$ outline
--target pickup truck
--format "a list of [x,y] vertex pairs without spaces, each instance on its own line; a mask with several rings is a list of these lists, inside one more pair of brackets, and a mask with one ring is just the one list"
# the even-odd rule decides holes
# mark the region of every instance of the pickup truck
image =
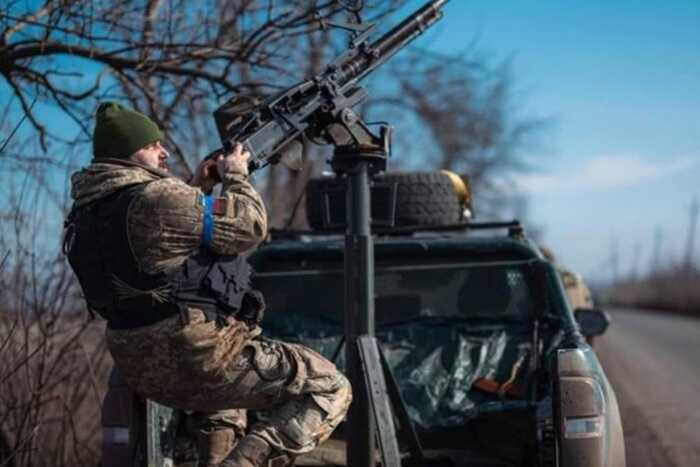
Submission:
[[[447,466],[625,467],[625,456],[622,427],[615,393],[586,337],[603,334],[609,322],[599,309],[573,311],[566,297],[566,291],[555,265],[545,258],[517,221],[500,223],[466,222],[457,227],[386,230],[374,240],[376,336],[389,369],[389,383],[399,392],[401,436],[402,465]],[[266,297],[267,309],[263,326],[266,336],[306,344],[344,368],[343,307],[344,242],[341,234],[323,231],[277,232],[249,258],[255,270],[254,284]],[[197,465],[180,454],[186,441],[186,415],[149,401],[133,402],[115,375],[105,406],[105,467],[128,465]],[[298,466],[346,465],[343,424],[328,441],[312,452],[295,460]],[[128,421],[123,415],[125,406],[132,415]],[[121,412],[108,409],[108,405],[121,407]],[[111,462],[121,455],[124,461]]]

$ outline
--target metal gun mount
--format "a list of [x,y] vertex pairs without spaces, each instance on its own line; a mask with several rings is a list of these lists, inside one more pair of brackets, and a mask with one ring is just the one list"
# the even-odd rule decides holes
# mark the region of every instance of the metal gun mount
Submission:
[[[327,67],[325,86],[332,87],[326,91],[333,96],[333,87],[345,82],[350,90],[335,95],[333,105],[326,104],[325,110],[336,119],[326,127],[326,138],[334,144],[335,150],[330,164],[337,176],[346,178],[346,224],[344,266],[344,329],[346,371],[354,389],[354,401],[349,411],[346,430],[347,465],[351,467],[370,467],[376,464],[375,447],[379,448],[382,464],[387,467],[402,467],[402,458],[398,441],[400,435],[409,451],[407,461],[415,466],[425,464],[422,448],[392,374],[381,352],[381,347],[375,337],[374,280],[374,248],[371,229],[371,200],[370,181],[373,174],[385,170],[391,149],[392,128],[385,124],[380,126],[379,135],[373,133],[352,108],[367,97],[366,91],[355,84],[377,66],[381,57],[385,60],[399,49],[391,43],[398,37],[403,38],[398,43],[404,44],[420,33],[439,17],[439,8],[448,0],[438,0],[429,3],[372,45],[367,40],[376,25],[335,25],[356,32],[349,49]],[[400,433],[396,431],[395,418],[399,419]]]
[[374,283],[374,250],[370,221],[370,179],[373,174],[386,169],[391,143],[391,128],[384,123],[376,135],[353,109],[369,97],[360,82],[442,17],[441,7],[449,0],[430,0],[374,42],[370,42],[370,35],[376,28],[375,24],[362,22],[359,13],[361,3],[349,8],[356,16],[357,24],[322,22],[322,27],[333,26],[352,31],[353,36],[347,49],[316,76],[260,101],[236,97],[217,110],[214,115],[225,151],[240,142],[251,155],[249,172],[283,160],[293,152],[300,153],[303,139],[322,144],[331,144],[336,148],[330,163],[337,176],[347,181],[346,206],[344,320],[346,371],[353,387],[354,399],[349,411],[346,429],[347,451],[347,465],[353,467],[373,467],[375,463],[375,449],[378,439],[383,462],[386,467],[400,467],[402,463],[397,441],[394,417],[401,419],[401,430],[407,437],[411,461],[420,466],[423,462],[420,444],[411,425],[397,389],[392,390],[391,404],[387,398],[386,381],[393,387],[390,371],[381,361],[381,348],[375,340]]

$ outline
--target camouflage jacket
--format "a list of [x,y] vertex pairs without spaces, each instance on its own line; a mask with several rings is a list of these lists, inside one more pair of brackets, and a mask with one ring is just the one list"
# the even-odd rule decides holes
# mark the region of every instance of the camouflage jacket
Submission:
[[563,282],[569,303],[572,309],[583,308],[592,308],[594,306],[590,290],[584,281],[582,276],[560,266],[557,266],[557,269]]
[[[131,252],[140,269],[147,273],[157,273],[177,267],[201,246],[204,212],[202,191],[165,172],[128,161],[116,159],[101,159],[71,176],[72,189],[71,193],[75,208],[100,200],[120,190],[137,184],[148,183],[147,187],[130,203],[127,214],[127,235]],[[246,176],[238,173],[226,173],[222,185],[220,197],[216,199],[213,221],[213,233],[209,248],[216,253],[226,255],[240,254],[255,247],[266,236],[267,220],[265,208],[260,196],[248,181]]]

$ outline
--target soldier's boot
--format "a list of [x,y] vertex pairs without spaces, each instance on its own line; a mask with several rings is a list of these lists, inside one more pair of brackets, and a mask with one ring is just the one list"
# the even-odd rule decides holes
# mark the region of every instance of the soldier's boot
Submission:
[[253,434],[249,434],[242,438],[230,454],[220,465],[220,467],[267,467],[272,451],[271,446],[261,438]]
[[229,427],[215,427],[211,428],[197,430],[197,439],[199,459],[199,467],[214,467],[219,465],[231,452],[234,447],[236,435],[234,429]]

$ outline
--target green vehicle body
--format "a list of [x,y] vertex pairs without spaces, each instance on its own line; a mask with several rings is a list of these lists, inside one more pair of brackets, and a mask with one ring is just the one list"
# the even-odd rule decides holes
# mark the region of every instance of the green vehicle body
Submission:
[[[508,235],[491,232],[485,235],[462,229],[375,236],[375,298],[377,338],[388,361],[425,456],[422,465],[507,466],[625,467],[625,457],[621,422],[615,395],[570,306],[558,271],[517,228]],[[343,368],[343,236],[273,232],[270,240],[249,257],[255,270],[254,285],[265,294],[268,307],[263,325],[267,337],[295,341],[314,348]],[[177,434],[184,415],[148,401],[140,408],[139,422],[131,421],[129,463],[111,465],[176,465]],[[298,458],[295,465],[345,465],[344,428],[342,424],[332,438],[314,452]],[[602,330],[583,329],[589,336]],[[402,449],[412,440],[399,439]]]
[[[429,451],[449,451],[470,441],[459,438],[465,426],[494,423],[498,426],[489,442],[477,449],[455,454],[468,465],[501,460],[504,465],[545,462],[547,456],[556,456],[560,465],[577,466],[624,466],[624,450],[619,413],[615,396],[594,353],[587,344],[566,298],[566,292],[556,268],[544,259],[535,245],[521,234],[479,236],[463,231],[380,236],[375,239],[375,302],[378,339],[390,357],[408,336],[419,342],[409,350],[415,354],[423,347],[430,347],[424,354],[439,352],[445,367],[430,374],[428,358],[408,360],[409,369],[392,366],[424,447]],[[342,237],[308,235],[276,239],[259,250],[251,259],[257,273],[257,285],[268,296],[267,332],[273,337],[296,340],[315,348],[329,358],[338,355],[342,366],[342,354],[337,346],[342,332],[342,264],[344,251]],[[498,362],[489,371],[494,381],[508,380],[519,346],[531,339],[534,320],[538,321],[540,340],[550,348],[526,363],[538,376],[520,397],[500,397],[465,388],[453,393],[471,400],[472,405],[464,403],[452,412],[421,410],[420,404],[440,407],[439,394],[433,399],[420,392],[411,378],[424,377],[423,382],[432,381],[442,369],[456,373],[447,377],[448,385],[473,380],[464,372],[478,371],[473,363],[460,366],[454,345],[448,342],[450,333],[504,326],[507,342]],[[527,283],[530,297],[521,297],[521,305],[508,304],[512,310],[484,316],[476,309],[506,303],[493,295],[503,292],[493,281],[503,274],[515,275]],[[566,419],[577,419],[582,426],[599,416],[600,436],[589,433],[566,433]],[[510,442],[510,435],[523,432],[521,424],[529,425],[533,438],[517,446]],[[472,283],[478,277],[491,276],[492,281],[480,279],[470,288],[459,284],[469,271]],[[546,431],[551,426],[555,446],[546,446]],[[451,436],[458,440],[453,447],[440,442]],[[551,404],[551,420],[547,420],[547,404]],[[521,314],[528,305],[533,305],[526,317]],[[488,345],[479,350],[489,352]],[[543,454],[546,449],[557,452]]]

